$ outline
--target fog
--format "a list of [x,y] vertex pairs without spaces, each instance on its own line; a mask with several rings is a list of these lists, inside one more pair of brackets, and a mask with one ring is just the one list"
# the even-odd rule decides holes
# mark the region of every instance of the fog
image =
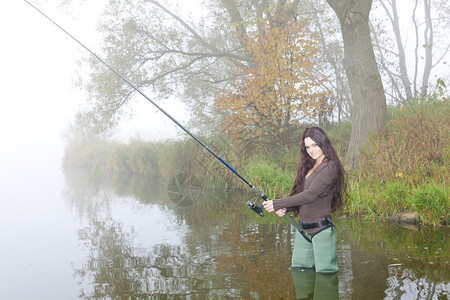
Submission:
[[[61,165],[64,149],[64,134],[86,96],[72,84],[80,58],[87,56],[87,52],[24,1],[0,1],[0,28],[2,45],[0,49],[0,79],[2,90],[0,114],[0,235],[2,239],[0,250],[0,289],[5,297],[13,295],[16,300],[27,295],[18,295],[23,288],[38,297],[46,294],[51,290],[54,295],[66,295],[77,294],[78,288],[73,278],[72,265],[80,265],[86,254],[78,246],[79,242],[76,229],[81,221],[70,212],[70,206],[64,198],[65,183]],[[77,7],[73,15],[65,14],[63,10],[43,1],[34,3],[59,24],[95,51],[97,46],[93,29],[100,11],[102,1],[97,1]],[[137,109],[143,111],[132,121],[124,122],[118,135],[124,137],[135,134],[157,138],[175,136],[179,131],[172,125],[166,125],[164,130],[152,123],[164,118],[161,113],[157,114],[150,104],[140,98]],[[151,118],[141,117],[144,112],[154,114]],[[142,122],[149,122],[148,131],[142,126]],[[59,279],[55,283],[55,273]]]
[[[36,11],[24,1],[10,1],[0,3],[2,42],[1,56],[2,107],[0,114],[1,151],[7,155],[22,150],[33,148],[33,152],[44,152],[51,156],[60,155],[62,150],[61,137],[79,107],[84,101],[85,95],[73,85],[73,81],[79,60],[89,55],[87,51]],[[92,33],[95,29],[95,23],[101,12],[103,1],[99,1],[96,6],[84,4],[73,16],[65,15],[63,10],[46,5],[39,8],[57,23],[95,52],[99,42]],[[149,120],[163,120],[163,114],[157,114],[155,109],[144,99],[135,99],[135,110],[141,112],[131,120],[125,120],[118,135],[123,137],[125,133],[151,135],[155,138],[170,137],[177,133],[174,127],[164,122],[154,127],[155,131],[146,131],[145,128],[151,128],[155,123]],[[176,107],[170,112],[183,116],[182,107]],[[161,131],[163,127],[170,132]],[[146,121],[150,126],[144,126]]]
[[[36,11],[24,1],[15,1],[7,0],[0,3],[0,18],[2,45],[0,50],[1,68],[2,97],[0,113],[0,167],[4,170],[7,163],[18,166],[26,158],[37,163],[47,156],[56,162],[62,155],[63,151],[62,135],[72,120],[78,108],[85,100],[85,96],[73,83],[79,60],[89,55],[87,51]],[[50,1],[31,1],[50,17],[96,53],[101,40],[94,34],[96,24],[107,1],[98,1],[85,1],[70,6],[70,14]],[[158,139],[175,137],[181,133],[180,129],[141,96],[137,96],[132,100],[135,113],[132,119],[123,121],[116,135],[124,140],[133,135],[138,135],[146,139]],[[185,123],[187,119],[183,105],[173,100],[162,102],[156,101],[175,118]],[[183,9],[196,7],[191,4]]]

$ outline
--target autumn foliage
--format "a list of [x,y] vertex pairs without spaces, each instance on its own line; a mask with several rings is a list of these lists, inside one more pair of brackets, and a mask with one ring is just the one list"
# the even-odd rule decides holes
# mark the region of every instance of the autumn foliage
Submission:
[[314,64],[320,50],[315,36],[309,33],[307,23],[293,20],[279,22],[266,22],[263,29],[249,34],[248,44],[246,50],[253,59],[248,66],[242,67],[240,80],[226,87],[222,93],[215,98],[217,110],[224,112],[225,117],[220,125],[233,139],[250,140],[278,145],[289,143],[292,137],[292,133],[299,125],[301,120],[311,121],[330,108],[327,103],[327,92],[320,87],[323,82],[316,81],[312,73]]

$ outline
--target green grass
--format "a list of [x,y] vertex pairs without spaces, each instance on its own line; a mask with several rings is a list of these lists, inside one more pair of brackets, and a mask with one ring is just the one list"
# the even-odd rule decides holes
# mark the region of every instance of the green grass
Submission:
[[356,180],[351,181],[349,187],[349,197],[344,212],[350,215],[357,215],[362,216],[367,219],[384,219],[392,215],[405,211],[414,211],[418,213],[423,224],[438,226],[442,224],[448,224],[450,221],[449,217],[450,211],[450,192],[449,187],[444,183],[430,183],[422,185],[412,185],[400,179],[392,182],[367,184]]
[[433,184],[429,184],[423,187],[419,187],[413,190],[413,194],[411,198],[411,208],[418,213],[424,223],[436,226],[442,223],[450,224],[450,194],[449,187],[444,183],[441,185],[435,183]]

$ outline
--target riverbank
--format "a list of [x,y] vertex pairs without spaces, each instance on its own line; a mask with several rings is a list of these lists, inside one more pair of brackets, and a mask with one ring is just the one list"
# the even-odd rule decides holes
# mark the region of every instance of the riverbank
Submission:
[[[348,175],[348,193],[345,209],[340,213],[353,216],[357,215],[369,219],[386,219],[404,211],[415,212],[417,216],[416,221],[424,225],[440,226],[450,224],[450,191],[447,183],[450,182],[449,158],[450,154],[450,104],[445,100],[411,104],[400,107],[390,107],[388,111],[389,116],[385,131],[381,134],[372,136],[363,151],[358,165],[346,168]],[[63,164],[69,168],[88,168],[93,176],[99,176],[104,173],[131,173],[166,181],[182,178],[191,185],[206,188],[215,188],[225,191],[249,189],[240,179],[191,139],[187,138],[179,141],[149,142],[138,139],[131,139],[128,144],[104,139],[79,139],[71,138],[67,146]],[[231,142],[226,136],[199,137],[235,169],[266,194],[270,198],[284,196],[289,192],[295,175],[298,159],[298,145],[285,146],[274,149],[247,149],[244,143]],[[347,122],[325,128],[338,152],[343,157],[349,141],[351,126]]]

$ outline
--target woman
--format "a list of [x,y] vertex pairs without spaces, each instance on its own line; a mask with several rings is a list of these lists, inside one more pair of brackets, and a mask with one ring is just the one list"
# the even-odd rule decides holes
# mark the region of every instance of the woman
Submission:
[[294,211],[298,214],[299,220],[303,228],[302,232],[297,231],[292,260],[292,267],[315,268],[316,272],[327,273],[333,273],[338,271],[336,260],[336,236],[333,223],[331,219],[331,213],[343,205],[343,195],[345,191],[345,172],[336,152],[324,131],[316,126],[305,130],[302,137],[299,165],[293,187],[288,197],[263,202],[264,208],[269,212],[274,212],[281,217],[286,213]]

